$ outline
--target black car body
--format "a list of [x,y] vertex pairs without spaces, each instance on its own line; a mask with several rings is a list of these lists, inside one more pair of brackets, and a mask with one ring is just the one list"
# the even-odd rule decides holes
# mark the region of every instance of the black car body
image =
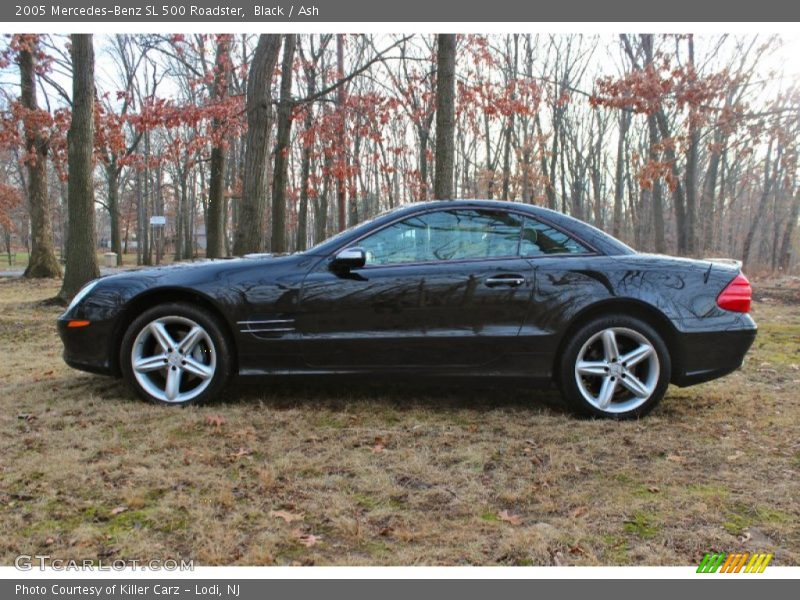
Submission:
[[[641,254],[594,227],[560,213],[529,205],[494,201],[448,201],[407,205],[338,235],[308,251],[284,256],[259,256],[136,270],[102,278],[60,317],[58,323],[66,362],[75,369],[120,376],[127,358],[120,351],[127,330],[144,311],[166,303],[192,304],[215,318],[224,337],[233,373],[244,376],[360,373],[511,377],[543,383],[560,380],[563,351],[581,326],[606,315],[636,318],[657,332],[669,355],[668,382],[683,386],[708,381],[739,368],[757,330],[748,313],[722,309],[717,298],[741,272],[737,264]],[[407,238],[420,247],[424,236],[442,235],[429,221],[464,218],[477,244],[471,247],[451,231],[452,245],[440,259],[431,249],[390,262],[348,265],[341,252],[371,244],[377,232],[401,226],[405,229],[389,239],[395,247]],[[482,254],[473,248],[484,248],[494,222],[501,231],[499,246]],[[535,251],[524,250],[525,238],[513,248],[516,223],[522,223],[520,236],[534,238]],[[541,243],[549,237],[558,240],[555,253]],[[417,221],[428,229],[411,231]]]

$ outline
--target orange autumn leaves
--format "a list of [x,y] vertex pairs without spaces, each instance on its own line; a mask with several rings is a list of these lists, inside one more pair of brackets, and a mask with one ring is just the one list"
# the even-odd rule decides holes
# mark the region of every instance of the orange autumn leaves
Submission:
[[11,217],[11,212],[22,204],[22,196],[19,189],[6,183],[0,182],[0,226],[7,231],[13,229],[13,225]]
[[[296,527],[291,530],[290,534],[290,538],[299,544],[309,548],[317,544],[323,538]],[[271,510],[268,516],[283,520],[285,523],[290,524],[296,521],[304,521],[304,513],[293,513],[287,510]]]

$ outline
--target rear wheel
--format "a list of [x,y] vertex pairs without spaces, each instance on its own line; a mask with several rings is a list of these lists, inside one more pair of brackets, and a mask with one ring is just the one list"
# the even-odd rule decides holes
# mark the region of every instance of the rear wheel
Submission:
[[656,330],[647,323],[637,318],[619,315],[596,318],[580,328],[566,345],[562,358],[560,381],[563,396],[577,412],[587,415],[623,419],[640,417],[651,411],[663,397],[669,384],[671,365],[667,346]]
[[216,319],[206,311],[189,304],[171,303],[152,308],[146,311],[131,324],[123,338],[120,361],[124,377],[129,386],[141,397],[152,402],[173,405],[185,405],[213,399],[221,390],[229,378],[231,367],[231,357],[229,345],[223,332]]

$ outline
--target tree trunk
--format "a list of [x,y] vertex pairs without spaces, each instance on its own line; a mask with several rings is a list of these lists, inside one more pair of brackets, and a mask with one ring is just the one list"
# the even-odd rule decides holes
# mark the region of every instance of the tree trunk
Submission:
[[225,148],[215,145],[211,150],[209,166],[209,191],[206,222],[206,258],[219,258],[225,256],[225,246],[224,241],[225,233],[223,228],[225,204],[224,193],[224,175],[226,156]]
[[291,97],[293,66],[296,43],[296,35],[290,34],[284,36],[284,47],[281,74],[280,96],[277,114],[277,131],[274,163],[272,197],[272,230],[270,250],[274,253],[283,253],[287,252],[286,235],[286,197],[288,158],[292,121],[293,103]]
[[771,174],[772,160],[772,141],[770,141],[765,160],[765,164],[762,193],[757,206],[755,215],[752,217],[750,225],[743,244],[742,257],[743,266],[747,268],[750,257],[752,244],[756,232],[759,228],[760,222],[766,208],[773,185],[777,178],[777,172],[780,161],[780,148],[778,152],[778,157],[774,162],[774,172]]
[[707,251],[712,247],[715,236],[715,223],[717,219],[721,218],[721,214],[715,214],[714,197],[717,185],[717,180],[721,155],[719,147],[721,140],[721,134],[715,133],[714,142],[710,151],[709,162],[702,188],[700,200],[700,212],[702,216],[698,249],[703,252]]
[[248,124],[242,196],[234,246],[234,254],[238,255],[261,251],[263,247],[263,223],[266,200],[266,185],[265,176],[269,139],[272,122],[271,95],[271,83],[281,44],[281,36],[277,34],[261,34],[248,74],[246,101],[247,120]]
[[[677,236],[677,248],[678,254],[685,254],[688,249],[687,239],[695,234],[693,232],[689,232],[687,226],[685,196],[678,167],[676,154],[673,146],[668,143],[664,143],[663,153],[668,163],[669,163],[674,186],[672,192],[676,222]],[[651,148],[655,138],[660,132],[661,142],[669,142],[671,135],[668,121],[663,109],[659,107],[653,114],[648,115],[648,125],[651,137]],[[645,67],[652,68],[654,63],[653,34],[641,34],[642,47],[645,57]],[[654,212],[656,207],[656,193],[654,188]],[[657,129],[650,124],[654,121]]]
[[68,136],[68,232],[68,246],[64,281],[58,297],[67,302],[89,281],[99,276],[95,247],[95,236],[94,189],[92,180],[94,135],[94,56],[92,34],[72,34],[71,39],[71,53],[73,72],[73,95],[72,118]]
[[[340,85],[337,90],[336,107],[339,121],[338,126],[338,135],[339,139],[338,158],[340,171],[337,177],[337,225],[338,231],[343,231],[346,226],[346,205],[347,201],[346,184],[344,169],[346,162],[346,137],[345,90],[344,85]],[[343,34],[337,34],[337,77],[340,81],[344,76],[344,38]]]
[[[61,269],[54,252],[52,236],[52,229],[47,181],[47,167],[48,141],[45,135],[31,123],[29,118],[24,120],[25,135],[25,143],[27,155],[26,164],[28,176],[28,199],[31,233],[31,244],[29,262],[24,273],[24,277],[35,278],[61,277]],[[38,112],[36,88],[36,48],[20,50],[19,55],[19,62],[21,81],[21,103],[32,114]]]
[[[156,178],[155,183],[154,214],[159,215],[165,215],[163,194],[163,178],[164,168],[163,164],[159,164],[155,171]],[[164,238],[166,227],[164,226],[154,227],[153,235],[155,256],[156,265],[160,265],[163,256]]]
[[[226,152],[219,130],[223,124],[216,117],[212,122],[212,133],[213,145],[210,158],[210,172],[208,206],[206,224],[206,257],[211,258],[219,258],[225,256],[225,241],[224,220],[225,203],[224,190]],[[218,35],[215,62],[215,72],[213,84],[212,98],[217,102],[222,102],[227,95],[230,82],[229,54],[230,42],[230,35]]]
[[[138,242],[141,247],[141,264],[148,266],[152,264],[150,249],[150,233],[149,216],[152,214],[149,208],[150,188],[150,170],[149,163],[146,162],[142,174],[141,187],[139,188],[140,218],[141,237]],[[148,130],[144,135],[145,157],[151,157],[150,144],[150,131]]]
[[183,189],[187,191],[184,200],[184,209],[182,215],[184,236],[183,241],[184,245],[183,258],[191,260],[195,259],[195,242],[194,213],[196,202],[196,174],[192,172],[191,179],[191,184],[189,184],[189,175],[184,168],[182,171],[182,183]]
[[456,34],[438,34],[437,39],[436,123],[435,175],[434,190],[434,198],[439,200],[453,198],[454,144],[455,108],[455,76],[456,54]]
[[[663,201],[659,181],[655,180],[652,187],[652,205],[655,251],[658,253],[666,253]],[[659,160],[657,145],[659,142],[658,131],[655,115],[651,114],[647,118],[649,134],[649,160],[655,162]]]
[[430,140],[430,127],[426,128],[424,124],[417,126],[419,142],[419,158],[418,156],[419,168],[420,192],[418,200],[423,201],[428,200],[428,161],[427,157],[428,153],[428,147]]
[[123,258],[120,225],[119,202],[119,184],[120,170],[118,166],[116,157],[114,157],[106,167],[106,176],[108,196],[108,206],[111,234],[111,251],[116,253],[117,257],[116,261],[118,266],[122,266]]
[[174,261],[179,261],[185,258],[191,258],[190,256],[186,256],[184,252],[186,244],[185,239],[188,233],[185,226],[186,221],[185,214],[188,209],[188,200],[187,179],[185,169],[180,169],[178,177],[179,183],[178,209],[176,213],[175,225],[176,229]]
[[[724,149],[720,158],[719,177],[719,190],[716,200],[716,207],[713,214],[717,215],[715,228],[714,232],[715,248],[722,248],[725,231],[724,223],[725,207],[725,201],[729,181],[728,173],[729,169],[727,157],[727,149]],[[735,182],[733,187],[735,188]]]
[[[309,183],[310,177],[312,144],[307,141],[303,144],[301,167],[301,179],[300,204],[298,218],[297,243],[296,247],[299,252],[307,248]],[[312,96],[316,91],[316,67],[312,62],[306,69],[307,95]],[[308,132],[313,125],[313,106],[309,105],[306,109],[304,120],[304,131]]]
[[[546,177],[545,185],[547,200],[547,207],[553,210],[557,210],[557,202],[555,190],[556,181],[555,180],[556,163],[558,152],[558,131],[557,127],[558,123],[558,119],[554,118],[552,146],[549,154],[543,147],[540,153],[540,161],[543,175]],[[544,142],[543,131],[538,111],[535,115],[535,122],[539,139],[542,140],[541,145],[544,146]],[[550,167],[548,167],[548,155],[550,160]]]
[[[507,201],[510,197],[511,163],[512,141],[516,120],[515,117],[515,112],[511,112],[504,134],[504,148],[503,167],[502,190],[502,199]],[[510,94],[510,99],[513,103],[516,99],[516,90],[518,59],[518,38],[519,34],[513,34],[513,43],[514,49],[510,67],[510,75],[509,79],[512,86],[512,90]]]
[[[689,132],[689,142],[686,154],[685,182],[686,188],[686,207],[685,216],[686,220],[685,249],[689,255],[694,255],[696,251],[697,232],[696,225],[696,204],[698,149],[700,134],[697,124],[698,118],[697,111],[693,106],[689,112],[688,124]],[[688,37],[689,59],[689,67],[694,77],[694,38],[690,33]],[[711,215],[704,217],[710,219]]]
[[333,160],[333,156],[327,155],[324,161],[324,173],[322,193],[317,198],[314,204],[314,211],[315,227],[314,244],[319,243],[325,239],[329,230],[328,225],[329,193],[331,185],[331,177],[330,173]]
[[[597,124],[597,132],[591,152],[592,159],[590,165],[593,202],[594,225],[602,229],[604,226],[604,204],[601,167],[602,155],[604,144],[604,137],[605,129],[601,120],[599,109],[595,109],[594,115],[594,120]],[[580,161],[580,149],[576,147],[576,159]]]
[[143,197],[142,188],[142,172],[137,169],[135,176],[136,203],[137,221],[136,234],[137,266],[143,265],[143,241],[145,234],[145,227],[144,222],[145,218]]
[[780,270],[785,272],[789,270],[791,255],[791,243],[798,218],[800,218],[800,192],[795,192],[789,219],[786,224],[783,235],[782,240],[779,257],[778,266]]
[[[694,225],[688,221],[686,200],[684,188],[682,184],[675,151],[672,144],[665,143],[663,152],[671,171],[674,186],[672,193],[676,221],[677,239],[677,251],[680,256],[693,252],[693,246],[689,241],[695,237]],[[671,138],[671,134],[666,116],[660,109],[655,115],[662,141],[666,142]]]
[[613,237],[619,237],[621,229],[624,187],[625,146],[626,138],[631,120],[630,112],[624,111],[620,114],[619,127],[619,133],[615,171],[615,180],[613,226],[612,231]]

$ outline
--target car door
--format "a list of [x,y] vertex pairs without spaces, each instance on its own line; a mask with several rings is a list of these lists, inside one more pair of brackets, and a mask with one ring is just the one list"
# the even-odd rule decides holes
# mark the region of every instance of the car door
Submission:
[[530,309],[519,337],[520,350],[529,358],[530,374],[538,379],[551,379],[553,360],[558,347],[559,333],[581,308],[585,306],[587,298],[598,298],[609,286],[603,273],[592,266],[598,258],[598,253],[586,243],[555,226],[527,215],[524,222],[520,253],[522,257],[528,260],[535,273],[535,282]]
[[330,256],[308,274],[301,290],[299,325],[303,335],[303,351],[307,365],[329,369],[474,367],[480,365],[502,365],[505,356],[514,350],[516,339],[530,305],[534,275],[530,263],[519,255],[523,216],[506,210],[451,209],[430,211],[403,218],[348,245],[364,248],[367,257],[366,266],[343,273],[330,270]]

